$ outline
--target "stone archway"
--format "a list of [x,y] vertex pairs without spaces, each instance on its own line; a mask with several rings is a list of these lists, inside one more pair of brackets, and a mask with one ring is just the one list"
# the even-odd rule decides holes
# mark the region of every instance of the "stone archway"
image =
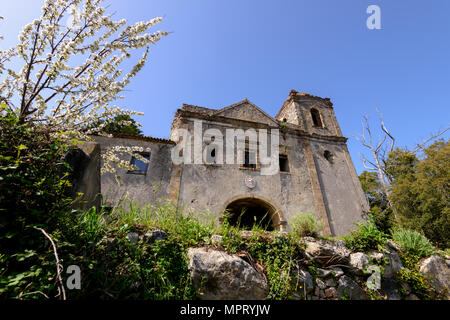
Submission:
[[282,218],[281,212],[269,201],[261,197],[253,195],[242,196],[236,197],[227,202],[224,207],[224,211],[227,218],[231,225],[238,226],[243,229],[251,229],[256,224],[262,227],[268,231],[280,230],[283,231],[285,222]]

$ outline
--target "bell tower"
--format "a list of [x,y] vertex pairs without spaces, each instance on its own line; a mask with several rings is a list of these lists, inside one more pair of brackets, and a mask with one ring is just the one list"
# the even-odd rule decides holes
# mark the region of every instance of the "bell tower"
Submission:
[[291,90],[288,98],[284,103],[279,113],[275,118],[281,121],[291,123],[300,126],[302,130],[310,134],[316,134],[324,136],[342,137],[342,133],[334,113],[333,105],[329,98],[323,98],[304,93]]

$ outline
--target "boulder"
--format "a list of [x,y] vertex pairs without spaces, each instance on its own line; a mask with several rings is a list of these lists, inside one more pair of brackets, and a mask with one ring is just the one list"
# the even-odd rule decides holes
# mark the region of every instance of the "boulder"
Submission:
[[336,281],[334,280],[335,279],[329,278],[325,280],[325,283],[327,287],[335,287],[336,285]]
[[325,297],[329,299],[335,298],[339,297],[338,296],[337,290],[333,287],[326,289],[324,293],[325,293]]
[[316,279],[316,284],[319,289],[323,290],[327,288],[327,285],[321,280],[317,278]]
[[442,292],[446,294],[450,299],[450,269],[445,260],[440,256],[436,254],[422,261],[419,266],[419,270],[432,281],[433,285],[438,292]]
[[314,289],[313,279],[311,275],[308,271],[303,270],[299,270],[296,275],[293,278],[296,282],[297,283],[302,286],[303,291],[307,290],[305,291],[308,293]]
[[332,274],[336,279],[342,276],[343,274],[344,276],[344,272],[341,268],[337,267],[330,267],[330,269],[332,273]]
[[135,232],[129,232],[126,237],[127,237],[127,239],[131,242],[135,244],[138,243],[139,239],[139,234]]
[[150,244],[152,244],[156,242],[157,241],[162,241],[167,239],[167,233],[161,230],[153,230],[155,231],[148,232],[144,235],[143,240]]
[[332,272],[329,270],[318,268],[316,269],[317,273],[317,277],[320,278],[326,278],[332,275]]
[[386,254],[386,256],[389,260],[388,265],[385,266],[383,276],[387,278],[391,278],[395,276],[395,274],[403,268],[403,266],[399,256],[397,252],[391,252]]
[[369,258],[374,259],[372,260],[380,261],[384,258],[384,254],[380,252],[372,252],[369,254]]
[[353,280],[349,277],[345,275],[344,275],[339,279],[338,284],[338,298],[341,299],[359,300],[363,300],[367,299],[367,295],[363,289]]
[[364,269],[369,263],[369,258],[366,254],[360,252],[356,253],[350,254],[350,261],[349,263],[351,267],[351,271],[356,274],[361,275],[365,274],[364,273]]
[[399,245],[391,240],[389,240],[386,242],[386,246],[388,250],[392,252],[392,251],[397,252],[401,251],[401,249]]
[[347,264],[349,260],[350,250],[345,247],[342,242],[338,241],[337,242],[320,240],[318,241],[311,241],[305,240],[306,247],[305,252],[307,256],[314,260],[322,266],[326,266],[336,264]]
[[195,287],[200,289],[199,299],[204,300],[261,300],[266,298],[268,291],[267,282],[264,275],[260,273],[247,262],[236,255],[231,255],[225,252],[202,247],[203,248],[192,248],[188,249],[189,267],[191,278]]
[[382,291],[385,295],[387,300],[401,300],[401,297],[398,290],[399,286],[398,282],[394,279],[386,278],[387,279],[382,279],[381,286]]

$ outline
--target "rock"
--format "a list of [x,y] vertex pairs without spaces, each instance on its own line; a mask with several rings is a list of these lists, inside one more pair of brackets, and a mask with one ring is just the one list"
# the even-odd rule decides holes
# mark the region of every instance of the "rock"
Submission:
[[274,236],[274,239],[285,239],[286,237],[289,233],[285,231],[281,231],[277,232]]
[[367,255],[359,252],[357,253],[350,254],[350,261],[349,263],[351,267],[351,271],[356,274],[363,275],[364,273],[364,269],[369,263],[369,259]]
[[323,299],[325,298],[325,294],[324,290],[320,290],[319,292],[319,296],[322,300]]
[[195,287],[200,289],[202,293],[197,296],[200,300],[261,300],[266,298],[268,291],[267,282],[263,274],[259,273],[248,263],[236,255],[231,255],[225,252],[204,248],[188,248],[189,267],[191,278]]
[[369,254],[369,258],[374,259],[372,260],[380,261],[384,258],[384,254],[380,252],[372,252]]
[[405,295],[409,295],[411,292],[411,288],[409,284],[405,282],[401,282],[400,284],[400,288],[403,290],[404,294]]
[[399,245],[391,240],[388,240],[386,244],[389,251],[394,251],[398,252],[402,250],[401,249]]
[[158,241],[162,241],[167,239],[167,233],[161,230],[153,230],[155,231],[148,232],[145,234],[143,240],[150,244],[156,243],[154,242]]
[[336,289],[333,287],[331,288],[329,288],[325,290],[325,297],[328,298],[337,298],[338,294]]
[[139,234],[135,232],[129,232],[126,237],[127,237],[127,239],[131,242],[135,244],[138,243],[139,239]]
[[331,267],[330,269],[335,278],[338,278],[342,276],[343,274],[344,276],[344,272],[341,268],[337,267]]
[[293,278],[296,282],[297,284],[301,285],[302,289],[297,291],[299,291],[308,293],[311,292],[314,288],[313,279],[311,275],[308,271],[303,270],[299,270],[297,273],[296,277],[294,276]]
[[354,281],[349,277],[345,275],[344,275],[339,279],[338,284],[338,297],[339,299],[362,300],[367,299],[367,295],[361,287]]
[[240,231],[240,236],[244,239],[250,239],[253,235],[252,231],[247,230],[244,230]]
[[322,290],[327,288],[326,284],[321,280],[320,279],[316,279],[316,284],[318,288],[322,289]]
[[319,297],[320,293],[320,288],[319,287],[315,287],[314,293],[314,297],[315,296]]
[[313,259],[321,265],[324,266],[330,265],[338,263],[347,264],[349,260],[350,250],[345,247],[342,242],[338,241],[334,242],[330,241],[319,240],[314,242],[310,241],[305,241],[306,246],[305,253],[312,259]]
[[332,272],[328,270],[319,268],[316,269],[317,273],[317,277],[321,278],[325,278],[328,277],[332,275]]
[[219,235],[212,235],[211,238],[211,243],[215,245],[218,245],[222,243],[223,241],[223,237]]
[[393,279],[385,278],[387,279],[382,279],[381,285],[382,289],[386,296],[387,300],[401,300],[401,297],[398,291],[399,284]]
[[391,252],[386,254],[386,258],[387,257],[389,261],[388,265],[385,266],[384,273],[383,272],[384,277],[389,278],[393,277],[395,274],[403,268],[402,263],[399,256],[397,252]]
[[433,285],[438,292],[445,293],[450,299],[450,269],[447,264],[445,260],[439,255],[436,254],[422,261],[419,265],[419,270],[432,281]]
[[412,294],[411,294],[404,299],[406,300],[420,300],[416,295]]
[[335,287],[336,285],[336,281],[334,279],[330,278],[328,279],[326,279],[325,282],[326,286],[329,287]]

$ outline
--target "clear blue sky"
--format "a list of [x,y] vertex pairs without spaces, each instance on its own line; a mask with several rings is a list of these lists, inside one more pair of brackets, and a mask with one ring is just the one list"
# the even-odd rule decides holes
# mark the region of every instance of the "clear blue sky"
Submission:
[[[396,138],[398,146],[410,146],[450,123],[450,0],[397,1],[377,0],[293,0],[273,1],[251,0],[162,0],[158,1],[138,0],[109,0],[110,11],[115,11],[117,19],[125,18],[132,22],[163,16],[165,20],[153,30],[161,29],[173,32],[153,47],[148,64],[132,82],[125,93],[126,99],[119,102],[130,108],[145,112],[145,116],[138,118],[146,135],[168,138],[174,113],[184,103],[216,108],[230,105],[246,97],[274,117],[291,89],[331,98],[344,135],[350,138],[348,144],[352,158],[359,174],[363,168],[358,156],[363,147],[352,136],[360,133],[362,116],[369,113],[377,126],[376,106],[383,111],[385,122]],[[1,0],[0,15],[6,18],[0,24],[0,33],[6,37],[0,44],[3,49],[15,44],[22,26],[38,17],[43,1],[33,0]],[[381,7],[381,30],[367,30],[366,25],[366,9],[371,3]]]

